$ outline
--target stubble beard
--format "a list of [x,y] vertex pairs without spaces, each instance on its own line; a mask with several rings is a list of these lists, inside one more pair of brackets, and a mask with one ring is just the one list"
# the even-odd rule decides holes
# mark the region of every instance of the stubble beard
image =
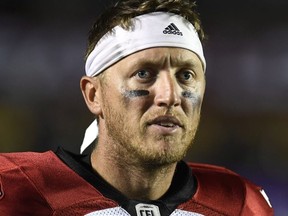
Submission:
[[[187,126],[185,133],[181,137],[169,136],[155,136],[147,142],[145,139],[145,134],[147,128],[142,128],[137,131],[138,125],[133,125],[124,123],[130,120],[121,113],[117,113],[111,106],[106,106],[106,112],[105,123],[108,135],[108,137],[112,140],[113,146],[112,154],[114,154],[115,159],[121,160],[125,163],[131,165],[139,165],[148,167],[155,166],[165,166],[179,161],[183,159],[193,143],[199,122],[200,117],[196,118],[191,125]],[[165,147],[157,145],[158,142],[165,143]]]

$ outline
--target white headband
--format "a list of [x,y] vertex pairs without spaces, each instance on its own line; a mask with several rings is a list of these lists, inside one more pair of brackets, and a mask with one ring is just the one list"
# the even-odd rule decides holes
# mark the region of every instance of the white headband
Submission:
[[[202,45],[194,26],[184,18],[176,14],[164,12],[154,12],[138,16],[132,19],[133,26],[130,29],[126,30],[119,26],[114,27],[111,32],[109,32],[102,37],[88,57],[85,65],[86,75],[91,77],[96,76],[123,58],[138,51],[155,47],[174,47],[187,49],[197,54],[203,65],[204,73],[206,69],[206,62],[204,57]],[[80,150],[81,154],[96,138],[98,134],[97,122],[95,120],[86,130],[83,142]]]

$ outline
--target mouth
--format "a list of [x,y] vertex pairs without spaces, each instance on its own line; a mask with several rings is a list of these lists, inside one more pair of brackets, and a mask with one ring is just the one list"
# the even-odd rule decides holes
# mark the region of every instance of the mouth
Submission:
[[153,126],[163,130],[167,132],[172,132],[174,130],[179,129],[177,128],[182,128],[183,126],[179,120],[175,117],[171,116],[159,116],[148,122],[148,126]]

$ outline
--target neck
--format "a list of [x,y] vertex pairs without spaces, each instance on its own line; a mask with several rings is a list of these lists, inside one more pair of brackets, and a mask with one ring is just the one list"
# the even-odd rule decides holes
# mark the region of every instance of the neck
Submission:
[[129,199],[148,200],[156,200],[162,197],[166,193],[170,186],[173,178],[176,167],[176,163],[171,164],[167,165],[146,165],[142,163],[135,163],[135,159],[133,162],[126,160],[118,154],[113,154],[114,150],[107,148],[108,144],[102,145],[98,143],[92,154],[91,159],[92,166],[95,171],[111,185],[119,191]]

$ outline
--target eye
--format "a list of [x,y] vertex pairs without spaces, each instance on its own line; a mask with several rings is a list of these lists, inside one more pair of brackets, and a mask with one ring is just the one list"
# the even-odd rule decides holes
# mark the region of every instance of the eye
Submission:
[[183,70],[185,71],[182,71],[177,74],[177,78],[181,81],[185,82],[193,80],[195,77],[195,73],[193,71],[187,70]]
[[136,71],[134,74],[134,76],[138,82],[145,83],[149,83],[154,81],[157,75],[154,70],[148,69],[143,69]]
[[188,80],[192,78],[192,74],[189,72],[185,71],[184,73],[183,71],[183,78],[184,80]]
[[143,70],[138,71],[136,75],[138,78],[143,79],[147,79],[151,77],[151,73],[147,70],[143,69]]

